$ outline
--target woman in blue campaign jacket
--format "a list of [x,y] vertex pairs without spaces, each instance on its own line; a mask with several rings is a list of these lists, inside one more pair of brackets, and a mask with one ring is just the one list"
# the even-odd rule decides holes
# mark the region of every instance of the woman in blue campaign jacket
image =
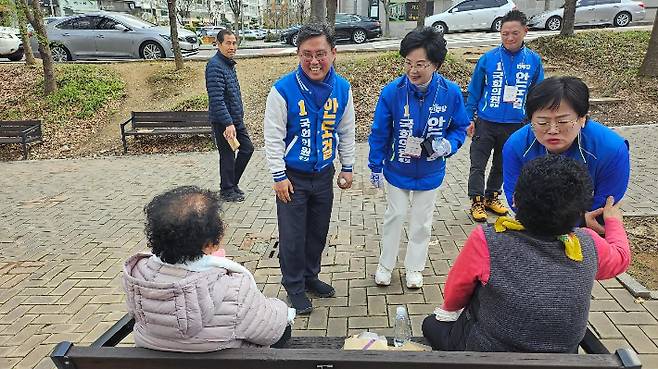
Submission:
[[399,246],[401,232],[407,211],[411,207],[409,226],[409,241],[405,261],[406,283],[409,288],[421,288],[423,283],[422,274],[426,261],[436,194],[445,174],[445,158],[455,153],[463,144],[469,123],[460,88],[436,72],[443,62],[447,53],[446,44],[442,35],[428,27],[408,33],[401,43],[400,54],[404,58],[405,74],[385,86],[381,93],[376,109],[371,133],[369,137],[369,165],[373,187],[382,188],[386,178],[387,206],[383,224],[381,254],[375,278],[376,284],[389,286],[392,271],[395,267]]
[[585,217],[588,226],[602,234],[603,227],[595,223],[593,217],[600,215],[598,209],[604,206],[608,196],[613,196],[616,202],[622,199],[627,189],[630,173],[629,147],[626,140],[606,126],[587,118],[589,106],[589,89],[580,79],[573,77],[553,77],[545,80],[530,90],[526,105],[526,113],[530,123],[510,136],[503,149],[504,190],[508,203],[512,204],[515,186],[522,167],[525,163],[537,157],[552,154],[564,155],[583,163],[587,168],[594,186],[594,194],[591,211]]

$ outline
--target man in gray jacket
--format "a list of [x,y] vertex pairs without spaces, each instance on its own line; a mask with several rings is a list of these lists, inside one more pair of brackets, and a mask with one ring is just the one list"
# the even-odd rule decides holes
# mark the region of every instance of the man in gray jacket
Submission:
[[[244,201],[244,193],[238,186],[239,181],[249,161],[254,149],[243,121],[244,113],[239,84],[235,68],[236,63],[233,59],[237,50],[236,36],[229,30],[221,30],[217,36],[218,53],[208,61],[205,74],[206,85],[209,101],[209,118],[212,125],[216,144],[218,148],[220,159],[219,169],[221,182],[220,187],[220,193],[223,200],[231,202],[238,201]],[[237,156],[228,141],[237,140],[239,144]]]

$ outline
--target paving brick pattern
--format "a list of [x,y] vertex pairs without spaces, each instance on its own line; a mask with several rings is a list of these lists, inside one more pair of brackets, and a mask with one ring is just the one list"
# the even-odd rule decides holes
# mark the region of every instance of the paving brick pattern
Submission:
[[[173,186],[191,184],[218,189],[216,152],[187,154],[2,163],[0,183],[0,368],[41,369],[53,367],[46,357],[58,341],[67,340],[80,344],[89,344],[125,313],[124,298],[120,282],[121,264],[130,255],[145,248],[142,207],[155,195]],[[468,200],[466,194],[468,151],[466,146],[449,162],[447,175],[437,200],[424,288],[410,291],[403,285],[403,274],[396,268],[390,288],[375,287],[373,279],[379,252],[380,229],[385,206],[384,193],[370,188],[365,167],[367,147],[359,144],[354,189],[337,192],[321,277],[336,286],[336,298],[314,299],[315,310],[311,315],[296,319],[294,334],[313,336],[342,336],[368,330],[390,335],[396,306],[405,304],[411,316],[414,334],[419,336],[422,319],[442,302],[442,289],[450,266],[474,225],[467,215]],[[262,151],[257,151],[248,167],[242,187],[248,195],[244,203],[225,205],[225,216],[229,225],[225,239],[227,253],[253,271],[264,294],[285,299],[285,291],[281,288],[275,244],[277,236],[276,215],[270,181]],[[615,279],[595,284],[589,323],[609,348],[631,347],[640,353],[646,368],[658,368],[658,301],[637,302]],[[630,140],[633,164],[632,182],[624,206],[626,211],[641,214],[658,214],[657,180],[658,134],[653,126],[619,129]]]

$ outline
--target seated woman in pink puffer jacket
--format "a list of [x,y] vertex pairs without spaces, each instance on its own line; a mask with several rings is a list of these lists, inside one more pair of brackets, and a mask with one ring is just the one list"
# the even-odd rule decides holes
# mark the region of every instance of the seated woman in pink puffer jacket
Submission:
[[186,186],[173,189],[155,197],[145,208],[148,244],[154,254],[140,253],[129,258],[124,265],[123,283],[127,296],[128,311],[135,317],[134,334],[136,346],[159,350],[186,352],[204,352],[248,346],[282,346],[290,337],[290,325],[294,316],[294,310],[290,311],[285,303],[275,298],[267,298],[260,292],[251,273],[239,264],[228,259],[211,255],[219,249],[220,240],[224,234],[224,225],[220,217],[220,200],[216,193],[193,186]]

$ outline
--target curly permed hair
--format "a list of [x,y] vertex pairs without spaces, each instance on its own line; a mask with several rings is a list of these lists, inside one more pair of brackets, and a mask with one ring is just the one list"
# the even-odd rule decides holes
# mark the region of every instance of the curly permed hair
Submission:
[[583,165],[570,158],[559,155],[550,155],[543,157],[537,158],[527,163],[523,167],[515,188],[514,201],[517,208],[516,217],[529,232],[541,236],[557,236],[571,232],[592,203],[593,187],[589,173]]
[[209,244],[218,244],[224,234],[224,224],[220,218],[221,200],[217,193],[194,186],[181,186],[156,196],[144,209],[146,216],[145,232],[148,240],[148,245],[154,254],[166,263],[174,264],[197,260],[203,255],[203,247]]

